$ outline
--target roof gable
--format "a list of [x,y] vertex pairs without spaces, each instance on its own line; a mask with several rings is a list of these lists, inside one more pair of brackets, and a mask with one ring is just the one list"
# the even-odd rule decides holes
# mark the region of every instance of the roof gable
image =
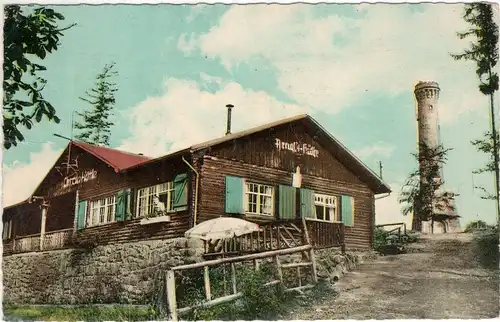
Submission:
[[131,153],[110,148],[101,146],[98,146],[82,142],[77,141],[73,141],[74,145],[86,151],[107,164],[115,170],[116,173],[130,167],[136,166],[144,162],[151,160],[151,158],[141,155]]
[[181,155],[195,152],[214,147],[227,142],[241,138],[279,126],[295,122],[300,122],[312,133],[320,140],[321,145],[327,149],[333,155],[347,168],[355,174],[372,189],[375,194],[391,192],[390,186],[386,183],[374,172],[323,127],[313,118],[307,114],[303,114],[287,118],[242,131],[226,135],[222,137],[195,145],[166,155],[158,158],[152,159],[141,164],[125,169],[126,170],[134,169],[150,163],[168,159]]

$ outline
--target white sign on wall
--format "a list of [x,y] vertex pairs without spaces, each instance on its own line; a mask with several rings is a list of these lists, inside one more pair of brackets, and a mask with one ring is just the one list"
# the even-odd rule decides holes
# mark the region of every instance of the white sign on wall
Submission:
[[83,173],[75,175],[67,176],[56,186],[56,191],[55,195],[56,195],[61,191],[69,188],[76,185],[90,181],[94,180],[96,179],[98,174],[97,170],[93,169],[85,171]]
[[295,153],[304,155],[308,155],[316,158],[319,157],[319,150],[317,149],[312,145],[306,143],[292,142],[286,142],[279,140],[281,139],[276,138],[275,141],[275,145],[278,150],[288,150]]

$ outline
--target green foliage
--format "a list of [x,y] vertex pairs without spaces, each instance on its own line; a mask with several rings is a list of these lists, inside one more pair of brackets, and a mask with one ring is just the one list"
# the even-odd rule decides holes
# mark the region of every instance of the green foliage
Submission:
[[115,97],[115,93],[117,90],[116,84],[109,79],[119,74],[113,69],[116,64],[112,63],[104,66],[103,70],[99,73],[96,79],[96,83],[94,88],[86,92],[86,97],[80,97],[80,99],[90,104],[92,109],[77,114],[83,118],[84,121],[75,123],[75,128],[81,131],[76,137],[79,140],[92,144],[109,146],[110,132],[110,128],[115,124],[108,119],[112,116],[112,111],[116,102]]
[[468,60],[476,63],[476,74],[479,80],[479,92],[490,97],[490,105],[491,133],[487,132],[483,140],[472,141],[472,143],[479,151],[491,154],[491,160],[485,168],[477,170],[480,173],[492,171],[495,175],[495,187],[496,191],[494,196],[487,192],[485,188],[478,187],[486,193],[483,199],[497,200],[497,215],[500,215],[499,192],[500,188],[499,183],[499,139],[495,123],[496,117],[495,115],[494,94],[499,88],[499,77],[494,68],[498,64],[499,53],[498,49],[499,31],[494,15],[492,4],[486,3],[472,3],[465,5],[465,10],[463,18],[471,26],[467,31],[456,33],[460,39],[472,37],[475,41],[470,42],[470,47],[460,54],[450,54],[456,60]]
[[469,233],[480,230],[491,229],[495,227],[489,225],[485,222],[481,220],[478,220],[476,221],[469,222],[464,230],[465,233]]
[[420,222],[428,220],[434,215],[436,211],[454,210],[453,200],[455,195],[447,192],[437,193],[444,182],[441,178],[440,170],[447,160],[447,153],[452,149],[445,149],[441,144],[435,148],[428,147],[425,143],[420,143],[419,154],[413,154],[419,164],[419,168],[411,173],[408,177],[400,192],[398,202],[403,205],[402,210],[403,216],[413,212],[414,219]]
[[465,21],[472,26],[467,31],[456,33],[460,39],[475,37],[475,42],[470,42],[470,48],[466,49],[460,54],[450,54],[456,60],[468,60],[476,62],[476,73],[480,80],[479,90],[486,95],[491,95],[499,89],[499,81],[498,74],[493,71],[498,61],[499,56],[498,47],[498,41],[499,37],[498,26],[495,22],[494,17],[493,8],[491,4],[485,3],[473,3],[465,5],[465,11],[463,17]]
[[[488,154],[490,157],[490,159],[486,165],[482,168],[474,170],[473,173],[477,174],[481,174],[485,173],[487,174],[495,172],[495,159],[494,148],[495,144],[492,133],[488,131],[484,134],[484,138],[479,140],[475,140],[471,141],[472,145],[475,146],[478,151]],[[473,187],[480,190],[485,194],[480,198],[487,200],[497,200],[496,196],[488,191],[483,187],[479,186]],[[500,137],[497,132],[497,143],[500,139]],[[497,149],[497,153],[500,152],[498,147]]]
[[[276,318],[278,315],[284,313],[286,303],[289,297],[285,295],[280,286],[262,286],[267,282],[273,279],[274,273],[271,265],[262,265],[260,270],[256,272],[250,267],[239,264],[237,270],[237,290],[243,293],[243,297],[235,301],[208,308],[196,309],[181,318],[189,320],[251,320],[260,319],[267,320]],[[194,270],[188,276],[184,273],[183,282],[178,284],[183,290],[177,289],[178,299],[178,307],[190,306],[200,304],[204,301],[203,275],[198,271]],[[231,294],[232,286],[229,281],[224,281],[224,266],[215,268],[211,268],[211,288],[213,298]],[[225,275],[230,276],[228,267]],[[225,288],[228,292],[224,293]]]
[[499,231],[498,226],[494,227],[490,227],[484,230],[475,232],[474,237],[475,246],[479,261],[483,267],[493,269],[499,269],[499,250],[498,246],[499,242]]
[[374,246],[373,246],[375,250],[379,250],[379,249],[387,244],[387,239],[389,236],[389,232],[381,228],[377,227],[376,226],[374,233]]
[[145,321],[157,319],[157,316],[152,308],[146,307],[142,308],[129,306],[79,306],[71,307],[49,306],[8,306],[4,308],[4,315],[20,318],[23,320],[64,321]]
[[55,52],[60,44],[59,40],[63,35],[62,31],[71,28],[75,24],[63,29],[59,29],[57,23],[65,19],[63,15],[45,7],[36,7],[28,13],[18,5],[5,5],[4,10],[4,75],[3,88],[4,92],[3,101],[3,115],[4,147],[8,149],[24,140],[24,136],[21,132],[20,126],[25,126],[29,131],[33,126],[35,122],[40,123],[44,117],[59,124],[60,120],[56,115],[56,109],[43,97],[42,93],[47,81],[38,74],[46,69],[43,65],[33,62],[45,59],[48,53]]

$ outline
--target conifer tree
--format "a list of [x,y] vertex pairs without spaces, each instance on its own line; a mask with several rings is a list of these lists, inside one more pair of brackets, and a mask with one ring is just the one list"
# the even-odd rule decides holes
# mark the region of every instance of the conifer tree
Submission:
[[76,113],[83,118],[83,122],[74,124],[75,128],[81,131],[74,137],[79,140],[92,144],[105,146],[109,146],[109,142],[111,133],[111,127],[115,124],[109,120],[115,106],[115,92],[118,90],[116,84],[111,79],[119,73],[113,70],[115,63],[105,65],[102,71],[97,75],[95,87],[86,92],[86,97],[80,97],[80,99],[90,104],[91,108],[81,113]]
[[490,132],[486,133],[484,139],[471,142],[480,151],[490,153],[492,161],[492,167],[486,166],[487,171],[478,170],[480,173],[493,171],[495,180],[495,193],[491,199],[496,200],[496,208],[497,216],[500,220],[500,204],[499,195],[500,191],[499,164],[499,145],[496,125],[496,121],[494,101],[494,94],[499,88],[499,76],[493,69],[497,65],[499,56],[498,47],[499,31],[498,26],[495,20],[492,4],[484,3],[471,3],[465,5],[464,20],[472,26],[467,31],[457,33],[460,39],[464,39],[470,37],[474,37],[475,41],[471,42],[470,47],[460,54],[452,54],[451,56],[456,60],[468,60],[476,62],[476,74],[479,79],[479,92],[490,97],[490,113],[491,125]]
[[437,211],[442,212],[449,210],[455,210],[453,202],[454,195],[446,192],[440,191],[441,186],[444,184],[444,180],[442,180],[440,170],[447,160],[447,153],[452,149],[445,149],[441,144],[435,148],[427,147],[424,143],[420,143],[420,153],[414,155],[420,167],[409,175],[399,194],[398,202],[403,205],[402,210],[403,215],[407,215],[413,212],[412,229],[420,232],[422,228],[422,221],[431,220]]

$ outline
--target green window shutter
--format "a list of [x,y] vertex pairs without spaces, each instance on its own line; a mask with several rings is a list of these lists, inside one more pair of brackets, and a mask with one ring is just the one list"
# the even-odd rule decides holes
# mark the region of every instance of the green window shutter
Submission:
[[278,205],[279,213],[279,219],[296,219],[296,192],[295,187],[289,186],[279,185],[278,188],[279,201]]
[[350,227],[354,225],[354,198],[350,196],[342,195],[341,198],[341,208],[342,222],[345,226],[349,226]]
[[82,201],[80,201],[78,206],[77,221],[77,230],[80,230],[85,228],[86,210],[86,203],[88,203],[84,200]]
[[240,214],[244,214],[245,209],[244,206],[244,183],[242,178],[230,176],[225,176],[225,212],[227,213]]
[[174,189],[173,206],[174,209],[182,210],[187,208],[188,197],[187,190],[187,175],[188,174],[184,173],[182,174],[178,174],[174,179],[173,185]]
[[301,216],[305,218],[316,218],[315,212],[314,191],[309,189],[302,188],[301,190],[300,188],[300,203],[301,207],[300,212]]
[[116,221],[121,221],[125,220],[126,214],[127,203],[126,192],[125,190],[120,190],[116,196],[116,206],[115,217]]

